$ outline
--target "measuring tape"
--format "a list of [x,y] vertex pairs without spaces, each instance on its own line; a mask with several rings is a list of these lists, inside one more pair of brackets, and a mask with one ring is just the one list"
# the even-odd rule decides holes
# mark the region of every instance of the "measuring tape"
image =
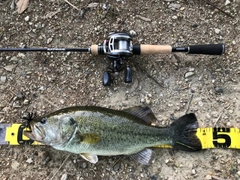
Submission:
[[42,145],[41,143],[34,141],[25,136],[23,133],[25,130],[29,130],[30,129],[21,124],[12,124],[12,125],[6,128],[6,132],[5,141],[8,142],[9,145],[38,145]]
[[[208,127],[210,128],[197,128],[196,136],[197,136],[200,141],[202,145],[202,149],[219,148],[225,148],[240,149],[240,128],[212,128]],[[28,128],[21,124],[13,124],[6,127],[6,130],[5,141],[9,143],[6,144],[13,145],[19,145],[23,144],[34,145],[44,145],[40,143],[32,140],[26,137],[23,133],[25,130],[29,130]],[[172,148],[172,146],[166,145],[155,146],[161,148]]]
[[196,134],[199,139],[200,140],[202,145],[202,149],[217,148],[225,148],[240,149],[240,129],[238,128],[198,128]]

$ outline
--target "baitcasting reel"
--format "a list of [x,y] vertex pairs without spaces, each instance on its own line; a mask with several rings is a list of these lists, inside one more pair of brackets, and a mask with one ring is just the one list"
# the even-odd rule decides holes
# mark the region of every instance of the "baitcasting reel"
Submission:
[[108,87],[111,83],[111,78],[110,73],[114,73],[117,74],[125,68],[125,73],[124,82],[127,83],[131,83],[132,81],[132,71],[130,67],[129,66],[125,66],[125,62],[127,59],[127,57],[131,56],[133,53],[133,49],[132,40],[130,36],[128,34],[124,33],[111,33],[106,40],[104,40],[103,44],[103,48],[104,54],[106,54],[109,59],[110,59],[112,67],[109,67],[107,71],[104,72],[103,79],[103,85]]

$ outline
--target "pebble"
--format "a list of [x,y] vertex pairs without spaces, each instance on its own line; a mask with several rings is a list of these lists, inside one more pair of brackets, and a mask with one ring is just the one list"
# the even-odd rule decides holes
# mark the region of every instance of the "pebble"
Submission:
[[215,33],[218,34],[220,33],[220,29],[216,28],[215,29]]
[[231,2],[230,0],[226,0],[225,2],[225,6],[229,5]]
[[15,65],[8,65],[4,67],[5,70],[10,72],[14,71],[12,70],[17,66]]
[[172,15],[172,19],[177,19],[178,17],[174,15],[173,17]]
[[119,162],[115,164],[113,168],[114,171],[119,171],[119,170],[121,166],[121,164]]
[[7,79],[7,77],[5,76],[1,76],[0,79],[1,82],[5,83]]
[[67,180],[68,176],[66,173],[62,175],[61,180]]
[[32,158],[29,158],[25,161],[29,164],[33,163],[33,162]]
[[223,93],[223,88],[221,87],[216,87],[215,90],[217,93]]
[[129,32],[131,36],[136,36],[137,33],[133,30],[129,30],[131,31]]
[[140,102],[143,103],[145,102],[145,99],[143,98],[141,98]]
[[23,19],[27,22],[31,19],[29,18],[31,17],[27,16]]
[[18,169],[19,165],[20,165],[20,163],[14,160],[11,165],[12,169],[16,169],[14,170]]
[[83,162],[85,163],[82,163],[81,167],[84,169],[87,168],[87,163]]
[[24,105],[28,105],[30,101],[27,99],[26,98],[23,102]]
[[204,178],[207,180],[211,180],[212,178],[212,176],[210,175],[208,175]]
[[188,71],[185,75],[185,79],[186,78],[193,76],[195,73],[191,71],[189,73]]
[[167,7],[173,10],[179,9],[181,6],[181,4],[172,3]]
[[194,169],[192,169],[192,174],[195,175],[196,174],[196,170]]
[[53,40],[53,38],[48,38],[47,40],[47,44],[50,44]]

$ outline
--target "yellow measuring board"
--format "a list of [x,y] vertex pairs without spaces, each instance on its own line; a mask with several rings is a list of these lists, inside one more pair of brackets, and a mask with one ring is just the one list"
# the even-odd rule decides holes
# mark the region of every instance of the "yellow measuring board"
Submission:
[[26,130],[30,130],[21,124],[12,124],[11,126],[7,127],[6,132],[5,141],[9,143],[9,145],[19,145],[23,144],[36,145],[42,145],[41,143],[34,141],[25,136],[24,136],[23,132]]
[[196,134],[202,144],[202,149],[217,148],[227,148],[240,149],[240,128],[198,128]]
[[[200,141],[202,146],[202,149],[219,148],[225,148],[240,149],[240,128],[216,128],[208,127],[206,128],[197,128],[196,135]],[[23,132],[30,129],[25,126],[21,124],[10,124],[6,127],[6,131],[5,140],[9,145],[43,145],[43,144],[32,140],[25,136],[24,136]],[[154,147],[158,148],[174,148],[170,145],[160,145]]]

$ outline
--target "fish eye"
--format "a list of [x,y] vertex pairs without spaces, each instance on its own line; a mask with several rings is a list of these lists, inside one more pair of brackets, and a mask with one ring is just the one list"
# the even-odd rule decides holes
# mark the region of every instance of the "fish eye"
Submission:
[[47,120],[47,118],[42,118],[40,122],[42,123],[40,124],[45,124]]

